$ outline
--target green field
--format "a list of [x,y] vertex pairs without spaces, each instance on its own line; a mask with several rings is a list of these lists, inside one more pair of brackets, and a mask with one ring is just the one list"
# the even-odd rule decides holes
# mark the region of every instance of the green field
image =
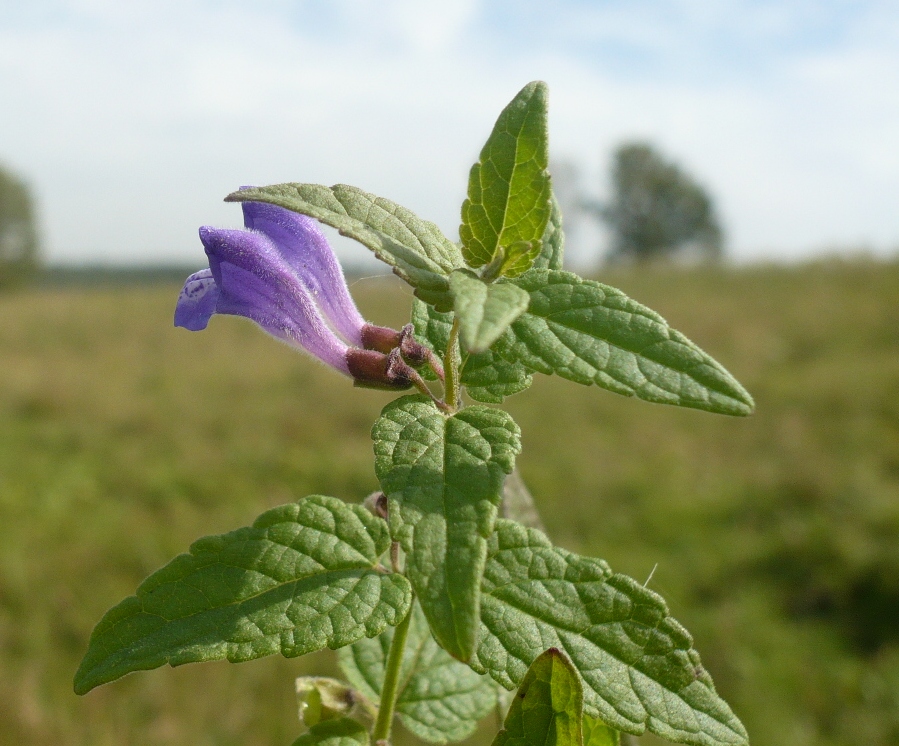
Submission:
[[[614,569],[650,582],[690,631],[721,692],[747,725],[753,746],[899,744],[899,263],[857,262],[725,270],[658,269],[612,273],[601,277],[659,312],[727,366],[755,396],[758,413],[744,420],[638,402],[552,378],[539,378],[531,390],[507,401],[524,434],[520,465],[556,544],[608,559]],[[332,653],[240,664],[214,663],[140,673],[76,698],[70,682],[94,623],[143,579],[201,535],[243,526],[267,508],[315,492],[355,501],[376,488],[368,430],[389,395],[354,389],[345,380],[270,339],[242,319],[218,317],[199,335],[171,327],[177,286],[46,288],[0,297],[0,743],[28,746],[158,744],[287,746],[299,732],[292,687],[295,674],[334,670]],[[378,279],[357,282],[352,288],[368,318],[398,325],[408,316],[410,294],[397,281]]]

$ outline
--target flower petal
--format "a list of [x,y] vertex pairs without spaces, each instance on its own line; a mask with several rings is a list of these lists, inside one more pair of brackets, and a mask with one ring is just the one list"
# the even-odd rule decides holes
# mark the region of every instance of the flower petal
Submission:
[[219,290],[210,269],[204,269],[189,276],[186,280],[177,302],[174,321],[175,327],[182,327],[192,331],[199,331],[205,329],[212,314],[216,312],[216,308],[219,298]]
[[228,230],[203,227],[199,233],[210,262],[210,270],[219,291],[215,312],[250,318],[270,334],[295,346],[299,346],[340,371],[349,374],[346,359],[347,345],[339,339],[324,321],[307,288],[270,238],[264,234],[240,230]]
[[330,245],[316,222],[311,218],[271,204],[245,201],[242,205],[245,225],[249,229],[261,232],[271,239],[282,257],[292,268],[305,285],[325,316],[337,331],[353,346],[361,346],[361,330],[364,322],[350,295],[342,270]]

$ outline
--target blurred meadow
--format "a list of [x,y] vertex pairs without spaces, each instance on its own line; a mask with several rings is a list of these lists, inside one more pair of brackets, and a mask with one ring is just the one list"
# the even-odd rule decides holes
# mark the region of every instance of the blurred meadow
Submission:
[[[599,277],[650,306],[727,366],[757,399],[757,414],[742,420],[632,401],[598,389],[538,376],[532,389],[506,401],[524,433],[520,466],[554,541],[570,550],[600,556],[665,596],[675,616],[689,628],[720,691],[743,720],[755,746],[887,746],[899,740],[899,261],[859,260],[798,265],[703,268],[653,267],[609,270]],[[299,733],[292,677],[335,670],[332,653],[240,664],[212,663],[138,673],[77,698],[70,683],[94,623],[145,577],[201,536],[244,526],[266,508],[317,492],[357,501],[376,488],[368,428],[391,395],[361,390],[234,317],[216,317],[204,334],[172,328],[177,284],[38,287],[0,297],[0,743],[27,746],[142,744],[288,745]],[[407,318],[411,299],[406,287],[389,277],[356,281],[352,289],[368,319],[398,326]],[[485,728],[476,743],[489,743]]]

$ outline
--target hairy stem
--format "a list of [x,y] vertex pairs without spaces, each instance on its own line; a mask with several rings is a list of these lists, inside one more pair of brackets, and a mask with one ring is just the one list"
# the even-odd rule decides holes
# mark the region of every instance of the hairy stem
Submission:
[[386,662],[385,673],[377,719],[372,734],[372,742],[389,741],[396,703],[399,691],[400,670],[412,615],[411,611],[395,629],[393,637]]
[[445,383],[445,402],[453,412],[459,408],[459,364],[460,360],[458,339],[460,326],[457,316],[453,322],[444,359]]

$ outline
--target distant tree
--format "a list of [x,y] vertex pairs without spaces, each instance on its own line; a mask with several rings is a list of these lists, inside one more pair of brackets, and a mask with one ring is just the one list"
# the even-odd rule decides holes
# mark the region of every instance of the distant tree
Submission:
[[614,236],[609,259],[639,261],[688,255],[714,260],[722,255],[722,232],[715,214],[713,203],[707,192],[677,165],[668,161],[651,146],[644,143],[628,143],[619,147],[615,153],[612,176],[613,194],[610,204],[596,207],[596,212],[609,226]]
[[25,183],[3,168],[0,168],[0,289],[23,283],[34,274],[38,264],[38,242],[33,203],[30,192]]

